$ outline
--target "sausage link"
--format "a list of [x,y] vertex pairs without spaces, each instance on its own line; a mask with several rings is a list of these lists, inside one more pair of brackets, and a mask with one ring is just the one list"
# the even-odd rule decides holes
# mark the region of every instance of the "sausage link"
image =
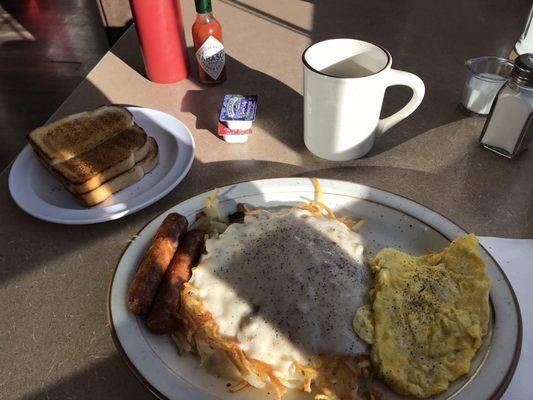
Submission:
[[128,308],[133,314],[142,315],[148,313],[156,295],[160,283],[178,246],[179,240],[187,231],[188,223],[185,217],[176,213],[170,213],[164,220],[157,232],[149,248],[144,255],[139,265],[138,269],[129,289],[128,298]]
[[168,268],[162,281],[147,320],[147,325],[150,330],[156,333],[168,333],[177,329],[179,322],[178,314],[180,306],[180,295],[183,284],[189,280],[192,274],[192,268],[196,265],[198,261],[204,246],[205,234],[199,230],[191,230],[183,238]]

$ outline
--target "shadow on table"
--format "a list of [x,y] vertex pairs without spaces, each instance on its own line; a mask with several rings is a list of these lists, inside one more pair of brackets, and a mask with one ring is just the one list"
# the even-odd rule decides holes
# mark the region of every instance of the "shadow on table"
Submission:
[[[215,135],[217,131],[218,114],[224,94],[258,94],[258,115],[254,126],[259,127],[294,150],[305,150],[303,139],[303,98],[301,94],[274,77],[249,67],[226,53],[226,61],[228,80],[224,83],[207,87],[198,82],[193,48],[188,47],[188,54],[191,65],[190,79],[196,82],[202,89],[188,91],[183,98],[180,111],[193,113],[197,118],[196,129],[205,129]],[[451,96],[437,93],[432,98],[429,94],[416,112],[391,130],[392,135],[386,135],[378,141],[367,157],[382,153],[430,129],[465,117],[456,107],[459,94],[454,95],[451,101],[447,101]],[[123,38],[119,41],[111,51],[124,62],[141,75],[146,77],[139,46],[132,46],[131,42],[138,44],[134,29],[130,29]],[[391,114],[402,107],[409,100],[411,93],[409,89],[404,87],[392,87],[387,90],[382,113],[382,117]],[[419,67],[406,70],[418,73]],[[300,59],[299,51],[295,51],[295,58]],[[243,2],[239,7],[247,9]],[[228,0],[228,5],[233,2]],[[257,14],[257,9],[252,12]],[[446,88],[450,86],[446,83]]]
[[[460,100],[465,77],[464,61],[473,57],[491,55],[507,57],[523,27],[531,3],[526,0],[520,0],[512,7],[504,7],[501,2],[494,0],[486,2],[477,1],[449,4],[445,2],[436,3],[411,0],[400,2],[371,2],[360,0],[344,0],[333,2],[314,0],[303,0],[313,5],[312,29],[305,29],[291,22],[290,18],[271,14],[268,7],[257,8],[240,0],[222,0],[227,4],[293,32],[310,38],[312,43],[333,38],[355,38],[382,45],[392,53],[394,68],[411,72],[421,77],[426,86],[426,95],[420,107],[409,117],[393,128],[377,142],[367,158],[385,152],[402,143],[435,128],[465,118],[464,114],[456,108]],[[400,109],[412,95],[410,89],[398,86],[387,89],[381,116],[385,117]],[[295,59],[300,57],[299,51],[295,50]]]
[[147,79],[147,77],[137,35],[135,30],[135,26],[130,26],[124,34],[115,44],[110,51],[111,53],[120,59],[134,70],[140,75]]
[[[490,236],[514,238],[533,238],[533,208],[531,201],[533,197],[533,186],[523,185],[527,181],[533,154],[523,154],[510,165],[507,159],[482,149],[478,151],[469,150],[466,157],[457,160],[453,163],[444,165],[430,172],[418,170],[414,168],[399,168],[388,166],[339,166],[295,173],[293,176],[343,180],[362,183],[376,188],[393,192],[419,203],[454,221],[467,231],[483,236]],[[496,165],[488,175],[486,165],[490,163]],[[478,147],[476,143],[472,143],[472,147]]]
[[80,371],[40,390],[30,394],[20,397],[20,399],[27,400],[58,399],[114,399],[145,400],[154,399],[154,397],[133,375],[118,354],[114,354],[108,357],[93,360],[87,367]]
[[[357,38],[384,46],[392,55],[394,68],[411,72],[421,77],[426,86],[426,95],[420,107],[409,117],[394,128],[377,142],[368,157],[384,152],[403,142],[437,127],[465,118],[464,114],[456,108],[461,97],[466,71],[463,62],[470,58],[488,55],[507,57],[522,30],[531,5],[530,1],[520,0],[511,7],[504,7],[496,0],[481,2],[477,1],[453,3],[409,0],[400,2],[371,2],[360,0],[344,0],[333,2],[314,0],[304,0],[314,5],[312,37],[313,42],[339,37]],[[410,97],[410,89],[403,87],[391,87],[386,92],[382,116],[389,115],[406,103]]]
[[[258,106],[257,117],[253,127],[259,127],[265,132],[274,137],[295,151],[305,150],[303,139],[303,98],[298,92],[271,76],[247,66],[226,54],[226,65],[228,73],[228,80],[220,84],[207,87],[197,90],[189,90],[183,98],[180,111],[193,113],[197,118],[196,129],[208,129],[213,135],[217,135],[218,114],[225,94],[258,94]],[[201,85],[197,80],[197,73],[194,67],[190,77]],[[193,49],[189,48],[190,55]]]
[[[193,48],[187,48],[191,68],[190,79],[198,84],[202,89],[188,91],[183,98],[180,111],[193,113],[197,118],[196,129],[206,129],[215,136],[217,132],[218,112],[225,94],[258,94],[258,114],[254,126],[262,129],[296,151],[305,148],[303,141],[303,98],[300,94],[274,77],[249,67],[227,54],[226,55],[226,66],[228,73],[228,80],[222,83],[210,86],[202,85],[198,80]],[[130,44],[137,44],[138,40],[132,28],[119,40],[111,52],[142,76],[146,76],[141,54],[138,46]]]

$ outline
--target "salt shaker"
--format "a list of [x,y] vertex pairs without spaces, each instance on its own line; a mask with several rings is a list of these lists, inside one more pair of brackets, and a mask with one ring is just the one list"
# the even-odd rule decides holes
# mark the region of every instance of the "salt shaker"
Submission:
[[533,53],[526,53],[516,59],[509,81],[500,90],[492,106],[491,110],[483,128],[479,141],[484,147],[508,158],[513,158],[526,148],[529,141],[533,136]]

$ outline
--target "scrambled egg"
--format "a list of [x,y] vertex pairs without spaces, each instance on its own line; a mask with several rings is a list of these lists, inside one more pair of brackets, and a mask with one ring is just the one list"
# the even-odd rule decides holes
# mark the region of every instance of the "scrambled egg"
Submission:
[[382,249],[369,264],[375,274],[371,308],[364,306],[357,312],[353,322],[354,328],[361,338],[372,344],[371,356],[373,364],[386,383],[399,393],[424,398],[446,391],[450,382],[469,372],[472,359],[488,329],[489,317],[489,297],[490,282],[485,265],[478,253],[478,239],[472,234],[453,240],[450,246],[439,253],[416,257],[391,248]]

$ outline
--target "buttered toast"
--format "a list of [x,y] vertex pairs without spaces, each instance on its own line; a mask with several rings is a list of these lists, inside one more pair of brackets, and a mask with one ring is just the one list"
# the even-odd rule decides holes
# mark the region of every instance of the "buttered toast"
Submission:
[[116,176],[130,169],[139,161],[146,157],[149,150],[148,138],[143,129],[136,125],[132,126],[96,147],[69,160],[50,166],[57,174],[61,176],[62,181],[71,193],[81,194],[95,189],[103,183]]
[[133,116],[127,109],[117,106],[104,106],[93,110],[72,115],[38,128],[30,132],[27,137],[31,145],[47,164],[54,165],[71,159],[97,146],[130,127],[134,125]]
[[158,146],[154,138],[148,136],[144,130],[134,122],[132,114],[126,109],[118,106],[104,106],[95,110],[76,114],[38,128],[28,134],[28,138],[37,158],[55,178],[59,180],[68,191],[72,193],[82,205],[91,206],[101,203],[114,193],[136,182],[157,165],[159,158]]
[[93,206],[104,201],[113,194],[127,187],[140,180],[157,165],[159,158],[158,146],[155,140],[150,136],[147,141],[148,143],[148,152],[145,158],[136,163],[134,167],[106,182],[95,189],[83,194],[77,196],[79,202],[84,205],[89,206]]

